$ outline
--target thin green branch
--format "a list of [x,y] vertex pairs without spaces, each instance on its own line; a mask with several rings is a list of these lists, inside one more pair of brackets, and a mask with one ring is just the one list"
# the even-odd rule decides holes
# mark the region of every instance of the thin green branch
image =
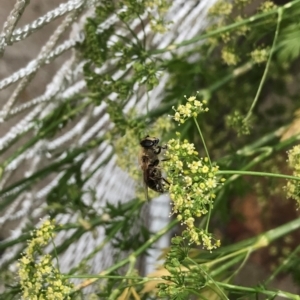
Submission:
[[[193,118],[194,122],[196,125],[197,129],[202,141],[202,143],[204,147],[206,155],[209,161],[210,167],[212,167],[212,165],[208,150],[206,144],[201,130],[196,118],[194,116]],[[208,211],[206,225],[205,229],[207,233],[210,222],[211,215],[213,207],[212,204],[211,204]]]
[[188,258],[187,256],[186,261],[190,261],[195,267],[195,268],[199,268],[201,271],[202,272],[206,275],[207,278],[214,283],[215,283],[215,286],[218,291],[218,293],[215,289],[215,291],[219,296],[221,295],[226,299],[228,300],[227,296],[225,294],[222,289],[220,289],[218,285],[216,283],[212,276],[203,268],[193,260],[189,257]]
[[299,252],[300,250],[300,246],[298,246],[282,263],[278,265],[278,266],[270,276],[264,283],[266,285],[268,284],[275,279],[276,276],[282,271],[283,271],[291,259],[295,257]]
[[212,165],[208,150],[203,136],[201,130],[197,121],[195,117],[193,117],[193,119],[195,123],[199,134],[202,141],[202,143],[204,147],[206,155],[209,161],[210,166],[212,167]]
[[[273,241],[294,231],[300,228],[300,219],[298,218],[274,229],[265,232],[255,237],[247,239],[232,245],[224,247],[220,249],[214,251],[215,255],[220,256],[205,264],[210,268],[214,265],[222,263],[223,264],[229,259],[234,258],[241,255],[247,255],[252,252],[265,247],[269,246]],[[217,271],[213,270],[211,276],[216,276],[215,272]]]
[[[112,300],[116,299],[119,294],[121,293],[123,288],[125,288],[126,282],[127,281],[126,277],[125,277],[119,285],[118,287],[114,288],[113,292],[111,294],[108,299],[108,300]],[[136,257],[131,255],[130,257],[131,259],[129,261],[129,266],[125,276],[129,276],[127,275],[131,274],[135,266],[136,258]]]
[[230,170],[221,170],[216,173],[219,175],[233,174],[244,175],[258,176],[265,177],[271,177],[288,179],[295,180],[300,180],[300,177],[283,174],[279,174],[263,172],[246,171]]
[[145,279],[156,280],[161,280],[161,278],[160,277],[156,278],[152,277],[142,277],[138,276],[118,275],[108,275],[90,274],[83,274],[79,275],[75,274],[73,275],[65,275],[62,277],[67,278],[87,279],[89,278],[94,279],[92,278],[99,279],[118,279],[122,280],[124,279],[131,280],[129,279],[136,280],[142,280],[144,281]]
[[250,288],[252,287],[239,286],[221,282],[217,282],[218,285],[226,290],[233,292],[238,292],[240,295],[240,293],[247,294],[251,293],[252,294],[262,294],[267,295],[272,297],[277,296],[282,297],[286,299],[300,300],[300,296],[298,295],[279,290],[265,290],[264,288],[260,287]]
[[280,7],[278,10],[278,16],[277,25],[273,42],[265,69],[259,85],[256,95],[249,110],[247,115],[244,120],[244,122],[247,122],[252,115],[254,109],[257,103],[258,99],[260,95],[268,73],[272,57],[275,49],[275,45],[276,45],[279,32],[280,25],[282,20],[283,8]]

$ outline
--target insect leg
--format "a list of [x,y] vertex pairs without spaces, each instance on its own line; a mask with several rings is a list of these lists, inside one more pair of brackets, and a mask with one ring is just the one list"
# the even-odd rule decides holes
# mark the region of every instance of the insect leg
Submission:
[[161,179],[166,183],[169,185],[170,185],[170,184],[167,179],[166,179],[163,177],[159,178]]
[[157,145],[159,146],[156,146],[155,150],[154,148],[154,152],[156,155],[160,154],[162,149],[167,149],[167,145],[161,146]]
[[157,167],[159,163],[159,159],[156,159],[155,161],[148,165],[151,167],[155,167],[156,168]]

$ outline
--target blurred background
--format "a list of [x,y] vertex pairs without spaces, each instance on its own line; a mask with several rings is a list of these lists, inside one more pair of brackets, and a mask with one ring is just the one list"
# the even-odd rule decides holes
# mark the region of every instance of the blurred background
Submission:
[[[276,138],[261,146],[272,147],[278,141],[284,141],[298,133],[298,115],[293,113],[299,108],[299,46],[294,37],[286,36],[299,33],[299,5],[293,8],[293,14],[282,21],[282,32],[287,34],[279,37],[277,54],[270,68],[272,76],[266,81],[251,129],[252,136],[238,136],[233,127],[235,111],[246,113],[243,109],[251,106],[267,60],[257,63],[250,60],[253,50],[271,47],[276,27],[276,16],[256,25],[258,30],[241,28],[244,32],[230,41],[230,36],[196,38],[205,32],[226,25],[229,19],[238,22],[240,10],[251,16],[265,2],[281,5],[285,3],[266,1],[249,1],[247,8],[236,2],[229,18],[224,7],[224,16],[207,12],[217,1],[172,1],[164,16],[166,31],[156,32],[151,28],[149,17],[145,14],[128,22],[131,30],[123,26],[120,11],[104,17],[95,9],[101,1],[76,0],[70,1],[16,1],[2,0],[0,14],[1,41],[0,46],[1,63],[0,74],[0,172],[0,240],[0,268],[2,291],[16,270],[16,261],[25,246],[29,231],[49,215],[66,227],[58,233],[55,242],[59,256],[61,272],[68,272],[73,268],[93,274],[99,273],[130,253],[136,238],[142,243],[149,238],[149,232],[157,232],[169,223],[171,207],[168,195],[155,195],[149,204],[139,200],[136,190],[141,183],[118,163],[118,144],[114,142],[114,129],[122,127],[113,117],[113,100],[126,117],[134,109],[137,117],[145,120],[139,133],[147,131],[161,117],[169,123],[168,114],[172,114],[171,106],[182,102],[185,95],[192,95],[199,90],[205,91],[210,99],[212,113],[204,126],[212,157],[228,168],[235,169],[254,159],[243,147],[272,132]],[[229,244],[253,236],[298,217],[293,201],[283,200],[282,191],[277,190],[278,182],[246,178],[226,190],[224,202],[219,206],[214,222],[216,233]],[[88,56],[91,52],[87,38],[87,18],[93,21],[99,37],[99,50],[105,34],[112,26],[116,30],[108,38],[109,43],[120,42],[126,44],[119,36],[134,40],[143,40],[144,48],[163,62],[156,71],[153,86],[144,86],[142,81],[133,83],[129,92],[119,102],[119,87],[115,84],[112,91],[107,90],[105,98],[89,80],[87,69],[93,61],[95,74],[99,76],[99,85],[107,80],[106,73],[116,80],[131,77],[133,63],[126,61],[123,69],[106,53],[99,62]],[[237,284],[252,286],[264,279],[283,256],[298,244],[300,234],[296,233],[270,249],[256,252],[242,269],[236,279]],[[136,268],[144,275],[154,271],[161,260],[162,249],[169,246],[170,237],[181,230],[174,228],[155,243],[139,261]],[[136,204],[138,213],[129,216],[131,220],[129,232],[114,232],[108,225],[115,216],[116,221]],[[287,148],[283,148],[267,160],[265,170],[289,173],[285,165]],[[288,272],[272,282],[274,287],[299,294],[299,286]],[[200,149],[194,128],[187,124],[179,129]],[[272,187],[268,191],[270,206],[262,195],[265,187]],[[172,52],[165,50],[189,40],[184,47],[178,47]],[[134,154],[138,148],[138,138],[132,141]],[[242,53],[237,59],[234,55],[235,46]],[[125,130],[119,134],[120,141],[129,133]],[[161,138],[169,138],[166,127]],[[137,157],[133,158],[133,168],[137,168]],[[86,263],[82,270],[78,266],[84,259]],[[229,159],[225,156],[230,150],[233,154]],[[85,290],[86,295],[96,287]],[[127,237],[130,247],[123,242]],[[294,44],[288,49],[287,41]],[[229,114],[233,117],[229,120],[225,117]],[[116,238],[106,239],[109,234]],[[208,39],[212,44],[204,43]]]

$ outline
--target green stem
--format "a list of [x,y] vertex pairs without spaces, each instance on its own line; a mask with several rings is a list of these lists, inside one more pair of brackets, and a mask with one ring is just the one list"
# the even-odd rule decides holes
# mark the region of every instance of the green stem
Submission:
[[[202,141],[205,151],[207,157],[209,161],[210,166],[212,167],[212,165],[208,150],[201,130],[199,125],[195,117],[193,117],[193,119],[196,125],[197,129]],[[213,207],[213,206],[211,203],[209,209],[207,216],[205,229],[207,233],[210,221],[212,211]]]
[[[143,281],[148,278],[146,277],[134,276],[122,275],[124,276],[118,275],[108,275],[90,274],[83,274],[79,275],[76,274],[72,275],[64,275],[63,277],[67,279],[71,278],[84,279],[90,278],[103,279],[118,279],[122,280],[124,279],[129,280],[127,279],[138,280],[143,280]],[[149,279],[154,280],[161,280],[161,278],[155,278],[149,277]]]
[[216,173],[219,175],[231,174],[246,175],[257,176],[268,177],[272,177],[288,179],[295,180],[300,180],[300,177],[283,174],[279,174],[263,172],[246,171],[230,170],[221,170]]
[[272,56],[274,52],[275,46],[277,42],[278,35],[280,26],[282,20],[283,8],[280,7],[278,10],[278,16],[277,25],[273,42],[265,69],[261,80],[255,97],[250,108],[248,113],[244,120],[244,122],[247,122],[251,116],[254,109],[257,103],[258,99],[260,95],[268,73],[271,61]]
[[209,152],[208,152],[206,144],[200,128],[198,123],[195,117],[193,117],[193,119],[196,125],[197,129],[202,141],[205,151],[206,155],[208,158],[210,166],[212,167],[212,164],[210,159]]
[[122,291],[122,289],[126,289],[125,288],[124,284],[125,286],[127,279],[128,281],[127,277],[130,273],[131,274],[134,268],[136,260],[136,257],[131,255],[128,257],[130,258],[129,262],[129,266],[125,276],[122,281],[120,285],[116,288],[115,288],[111,294],[108,299],[111,300],[117,299],[117,297]]
[[275,291],[267,290],[266,290],[262,288],[256,287],[258,288],[254,288],[242,286],[238,286],[221,282],[217,282],[217,285],[224,288],[224,289],[235,292],[243,293],[247,293],[262,294],[267,295],[272,297],[277,296],[282,297],[288,299],[300,300],[300,296],[298,295],[279,290],[273,290]]
[[277,239],[290,233],[295,230],[300,229],[300,219],[298,218],[296,219],[276,228],[263,233],[255,237],[247,239],[230,246],[224,247],[222,249],[213,251],[216,255],[220,254],[220,257],[217,258],[210,262],[206,263],[207,267],[210,268],[214,265],[220,263],[224,264],[224,262],[232,257],[236,257],[236,256],[248,254],[261,248],[269,246],[270,243]]
[[215,283],[216,288],[218,291],[219,292],[215,291],[216,293],[220,292],[220,293],[224,298],[225,299],[229,300],[225,294],[224,294],[223,290],[219,288],[212,276],[203,268],[193,260],[189,257],[188,258],[187,256],[186,261],[190,261],[195,267],[195,268],[199,268],[206,276],[211,281]]
[[283,270],[291,259],[296,256],[296,255],[300,250],[300,246],[298,246],[283,262],[279,265],[271,275],[264,283],[266,285],[268,284]]

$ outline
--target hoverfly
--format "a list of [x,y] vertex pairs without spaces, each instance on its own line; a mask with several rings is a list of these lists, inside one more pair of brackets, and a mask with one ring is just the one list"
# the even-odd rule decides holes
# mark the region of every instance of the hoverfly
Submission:
[[139,162],[143,173],[143,179],[145,191],[146,198],[148,201],[148,188],[160,193],[164,193],[164,187],[165,183],[170,184],[166,179],[162,177],[162,173],[159,164],[160,160],[159,160],[158,156],[161,152],[162,149],[166,149],[168,146],[162,146],[158,145],[159,141],[158,138],[146,136],[140,143],[141,147],[139,158]]

